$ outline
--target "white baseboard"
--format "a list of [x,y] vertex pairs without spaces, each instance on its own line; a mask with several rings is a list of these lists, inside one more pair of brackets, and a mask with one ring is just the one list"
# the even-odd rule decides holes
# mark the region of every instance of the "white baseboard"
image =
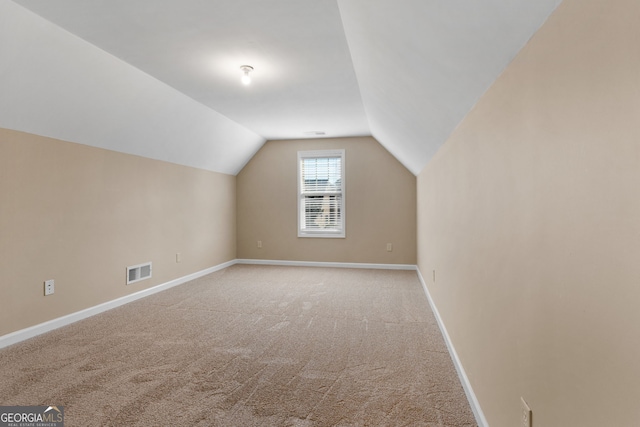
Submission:
[[4,335],[0,337],[0,349],[5,347],[81,320],[117,307],[139,299],[185,283],[198,278],[230,266],[236,264],[236,259],[228,262],[193,273],[182,277],[135,293],[64,316],[30,327]]
[[442,319],[432,298],[420,270],[416,266],[416,271],[432,310],[434,314],[450,354],[466,395],[479,427],[490,427],[485,417],[475,394],[464,369],[452,343]]
[[387,264],[365,263],[353,263],[331,262],[299,261],[275,260],[251,259],[237,259],[236,264],[263,265],[290,266],[313,267],[353,268],[368,269],[408,270],[415,270],[418,268],[414,265],[400,264]]

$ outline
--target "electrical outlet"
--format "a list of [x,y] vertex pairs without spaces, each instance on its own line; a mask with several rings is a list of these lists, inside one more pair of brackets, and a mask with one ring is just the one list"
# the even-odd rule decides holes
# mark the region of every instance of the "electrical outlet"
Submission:
[[50,295],[54,293],[54,280],[52,279],[50,280],[46,280],[44,283],[44,295],[46,296]]
[[262,242],[263,241],[259,240],[257,242],[257,248],[262,248]]
[[523,397],[521,397],[521,408],[522,412],[521,417],[521,426],[524,427],[532,427],[532,412],[526,401],[525,401]]
[[387,244],[386,248],[387,252],[392,252],[392,243],[387,243]]
[[176,263],[180,263],[181,261],[181,253],[176,253]]

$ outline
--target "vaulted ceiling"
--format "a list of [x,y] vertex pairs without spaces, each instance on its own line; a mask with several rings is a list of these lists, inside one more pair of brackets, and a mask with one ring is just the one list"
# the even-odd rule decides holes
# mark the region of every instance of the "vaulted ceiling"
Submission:
[[[0,0],[0,38],[12,40],[0,45],[0,90],[5,94],[0,101],[0,126],[226,173],[236,174],[267,139],[372,135],[414,174],[419,173],[461,120],[562,0],[52,0]],[[251,86],[240,84],[240,65],[253,65]]]

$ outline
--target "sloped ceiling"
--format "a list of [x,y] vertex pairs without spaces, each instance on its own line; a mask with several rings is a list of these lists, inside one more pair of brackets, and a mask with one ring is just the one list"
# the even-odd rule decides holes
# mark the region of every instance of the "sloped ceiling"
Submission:
[[[0,45],[0,88],[6,96],[0,97],[0,126],[231,174],[237,173],[265,140],[316,137],[318,131],[329,137],[372,135],[415,174],[419,173],[461,120],[561,0],[123,0],[0,0],[0,36],[9,42]],[[252,85],[241,86],[239,66],[245,64],[254,66]]]

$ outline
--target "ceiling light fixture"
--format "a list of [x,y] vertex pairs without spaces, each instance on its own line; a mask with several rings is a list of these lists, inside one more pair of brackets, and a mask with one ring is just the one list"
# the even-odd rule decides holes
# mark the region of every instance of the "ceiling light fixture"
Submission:
[[241,80],[244,85],[249,85],[251,82],[251,78],[249,75],[250,72],[253,71],[253,67],[248,65],[242,65],[240,68],[243,73]]

